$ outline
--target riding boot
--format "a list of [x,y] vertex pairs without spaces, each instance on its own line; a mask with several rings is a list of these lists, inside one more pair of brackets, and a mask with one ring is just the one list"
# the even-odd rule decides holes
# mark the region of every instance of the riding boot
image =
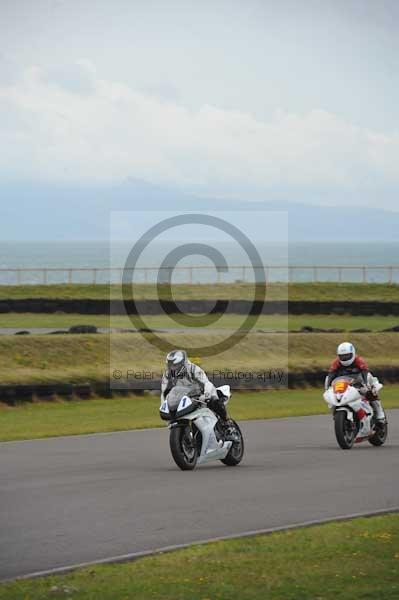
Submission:
[[385,419],[385,415],[381,402],[378,398],[374,398],[370,403],[374,411],[377,421],[384,421]]
[[228,421],[227,413],[225,405],[223,399],[219,398],[214,398],[210,401],[209,406],[213,412],[217,414],[220,418],[220,419],[223,424]]
[[378,394],[374,394],[372,390],[369,390],[366,395],[366,399],[370,402],[371,407],[372,407],[377,420],[378,421],[384,421],[385,419],[385,414],[380,400]]
[[223,398],[218,398],[212,400],[210,408],[219,416],[220,422],[224,432],[224,436],[226,440],[236,441],[236,436],[234,428],[234,422],[228,417],[225,404]]

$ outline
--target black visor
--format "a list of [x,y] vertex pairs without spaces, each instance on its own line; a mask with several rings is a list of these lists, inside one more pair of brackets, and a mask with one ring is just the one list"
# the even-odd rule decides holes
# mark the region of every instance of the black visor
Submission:
[[353,357],[353,353],[346,353],[348,354],[343,354],[339,355],[339,360],[342,361],[348,361],[352,359]]
[[184,366],[184,361],[182,361],[176,364],[173,363],[173,361],[168,361],[168,371],[173,375],[179,374],[182,370]]
[[168,367],[170,371],[172,371],[180,369],[183,363],[183,361],[176,364],[177,363],[173,363],[173,361],[168,361]]

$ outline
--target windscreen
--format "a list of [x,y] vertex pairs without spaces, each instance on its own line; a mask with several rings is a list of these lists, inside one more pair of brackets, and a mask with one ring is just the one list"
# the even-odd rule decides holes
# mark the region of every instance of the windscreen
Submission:
[[176,386],[171,390],[167,396],[168,405],[170,410],[172,411],[176,410],[182,397],[185,396],[194,397],[198,397],[200,394],[200,389],[198,385],[194,384],[187,386]]
[[351,376],[340,376],[335,378],[331,383],[331,385],[335,385],[337,381],[345,381],[349,383],[349,385],[351,385],[357,388],[364,386],[363,378],[362,377],[360,373],[355,373]]
[[354,377],[344,376],[339,376],[333,379],[333,380],[331,383],[331,385],[333,385],[339,381],[345,381],[349,383],[350,384],[356,379],[356,375],[352,376]]

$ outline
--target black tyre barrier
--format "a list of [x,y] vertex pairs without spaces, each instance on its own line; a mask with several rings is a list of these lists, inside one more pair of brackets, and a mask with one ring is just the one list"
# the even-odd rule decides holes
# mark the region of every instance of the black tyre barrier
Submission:
[[[68,399],[78,398],[83,399],[89,399],[94,395],[111,398],[115,395],[143,394],[150,391],[157,393],[160,391],[160,379],[144,381],[132,381],[127,389],[122,384],[118,390],[114,382],[111,388],[109,381],[77,384],[65,383],[43,384],[0,384],[0,401],[13,406],[23,402],[30,402],[36,399],[51,401],[57,397]],[[232,380],[228,378],[218,377],[213,378],[215,385],[229,384],[233,390],[252,391],[264,391],[287,387],[291,389],[297,389],[309,387],[318,387],[322,394],[326,371],[308,371],[306,372],[292,372],[279,384],[271,379],[254,384],[254,381]],[[374,370],[382,383],[399,383],[399,367],[388,367]]]
[[68,330],[56,330],[48,333],[48,335],[65,335],[70,333],[70,331]]
[[77,325],[70,327],[68,332],[71,334],[94,334],[98,332],[97,327],[93,325]]
[[4,402],[10,405],[14,405],[21,402],[30,402],[36,399],[47,400],[51,400],[58,396],[65,398],[72,398],[75,396],[82,399],[86,398],[90,398],[93,392],[90,384],[80,384],[57,383],[53,384],[4,384],[0,385],[0,401]]
[[[261,314],[291,314],[295,315],[308,314],[326,314],[364,316],[378,315],[385,316],[399,316],[399,302],[359,301],[342,301],[338,302],[332,301],[267,301],[261,304]],[[21,313],[53,313],[58,312],[93,315],[100,314],[125,315],[126,311],[122,300],[74,299],[33,299],[20,299],[0,300],[0,313],[16,312]],[[176,302],[163,301],[161,305],[157,299],[151,300],[139,300],[126,303],[129,314],[156,315],[176,312],[176,306],[184,313],[198,314],[211,313],[215,308],[215,300],[183,300]],[[226,300],[227,305],[225,313],[234,314],[248,314],[252,306],[255,313],[259,308],[258,303],[247,300]]]
[[292,332],[303,333],[341,333],[345,331],[344,329],[338,328],[318,328],[311,326],[305,325],[307,326],[303,326],[300,330],[297,330]]

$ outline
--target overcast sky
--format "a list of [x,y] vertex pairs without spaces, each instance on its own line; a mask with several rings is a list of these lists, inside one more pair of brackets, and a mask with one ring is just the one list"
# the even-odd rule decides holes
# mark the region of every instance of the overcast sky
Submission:
[[293,200],[317,196],[319,203],[354,203],[398,209],[399,170],[399,2],[395,0],[247,0],[158,1],[144,0],[0,0],[0,174],[3,181],[44,181],[105,184],[124,181],[128,176],[159,184],[176,185],[188,190],[241,196],[247,192],[260,196],[289,190]]

